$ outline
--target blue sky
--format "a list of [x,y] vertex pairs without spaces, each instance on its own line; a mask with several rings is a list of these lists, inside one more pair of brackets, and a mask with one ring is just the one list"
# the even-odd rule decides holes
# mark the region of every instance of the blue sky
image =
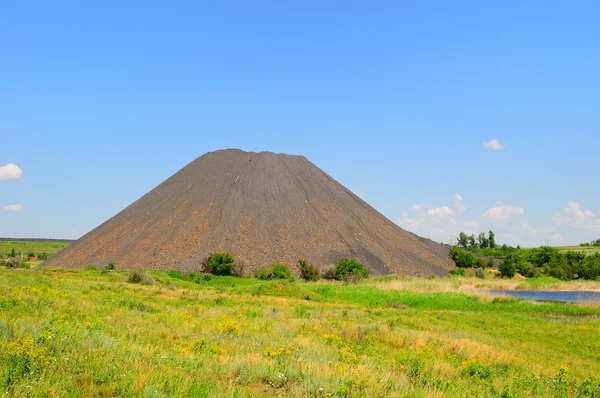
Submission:
[[600,130],[600,5],[597,1],[409,2],[324,1],[276,2],[35,1],[3,3],[0,18],[0,237],[80,237],[140,197],[189,162],[208,151],[230,147],[301,154],[364,198],[382,213],[405,228],[438,241],[447,241],[461,230],[472,232],[495,230],[501,242],[524,245],[573,244],[600,238],[600,185],[598,181]]

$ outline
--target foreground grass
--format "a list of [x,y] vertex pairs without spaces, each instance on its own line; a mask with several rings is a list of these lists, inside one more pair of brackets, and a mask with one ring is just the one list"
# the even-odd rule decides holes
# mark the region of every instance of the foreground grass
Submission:
[[[600,367],[600,309],[591,307],[554,303],[536,304],[509,298],[494,298],[451,291],[441,291],[406,288],[415,280],[371,280],[359,285],[328,283],[276,282],[218,276],[199,285],[172,278],[161,272],[152,272],[153,286],[128,285],[126,272],[39,270],[0,270],[0,389],[16,396],[133,396],[148,397],[177,396],[503,396],[598,396]],[[462,283],[455,280],[420,281],[431,284]],[[392,286],[399,281],[407,283],[404,289]]]

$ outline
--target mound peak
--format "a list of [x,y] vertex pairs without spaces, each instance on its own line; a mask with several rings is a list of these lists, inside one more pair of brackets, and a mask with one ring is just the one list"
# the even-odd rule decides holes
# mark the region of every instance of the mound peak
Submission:
[[237,149],[227,149],[207,153],[196,159],[134,203],[47,261],[45,265],[72,267],[116,262],[121,269],[159,268],[164,269],[197,270],[203,258],[211,252],[227,251],[255,267],[281,261],[293,266],[300,257],[320,267],[325,268],[346,257],[355,259],[365,264],[372,275],[395,273],[410,275],[444,275],[452,265],[447,256],[447,248],[403,230],[302,156],[261,152],[247,152]]

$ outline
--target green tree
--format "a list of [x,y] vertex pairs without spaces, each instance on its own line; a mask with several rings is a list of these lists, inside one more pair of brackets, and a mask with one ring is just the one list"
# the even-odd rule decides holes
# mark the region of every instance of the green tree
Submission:
[[493,231],[491,230],[489,230],[488,239],[488,246],[493,249],[496,248],[495,237],[495,235]]
[[477,246],[475,236],[473,233],[472,235],[468,236],[468,240],[467,247],[468,250],[471,250],[478,247]]
[[533,249],[528,252],[527,259],[537,267],[542,267],[549,263],[559,252],[556,248],[548,246],[543,246]]
[[457,241],[457,245],[461,248],[466,250],[468,246],[468,235],[465,233],[461,231],[459,234]]
[[477,239],[477,243],[478,241],[479,248],[484,249],[488,247],[489,242],[487,238],[486,237],[485,233],[481,232],[478,236]]

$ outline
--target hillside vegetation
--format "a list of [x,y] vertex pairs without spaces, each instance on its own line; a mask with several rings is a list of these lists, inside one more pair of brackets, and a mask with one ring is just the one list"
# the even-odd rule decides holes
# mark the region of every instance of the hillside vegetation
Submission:
[[595,305],[535,303],[463,292],[465,283],[479,283],[479,279],[426,279],[376,278],[352,284],[329,281],[313,282],[210,276],[187,280],[182,273],[154,271],[135,276],[125,271],[0,269],[0,389],[13,396],[125,396],[148,397],[191,396],[197,397],[250,396],[474,396],[491,397],[532,396],[598,396],[600,367],[600,309]]

